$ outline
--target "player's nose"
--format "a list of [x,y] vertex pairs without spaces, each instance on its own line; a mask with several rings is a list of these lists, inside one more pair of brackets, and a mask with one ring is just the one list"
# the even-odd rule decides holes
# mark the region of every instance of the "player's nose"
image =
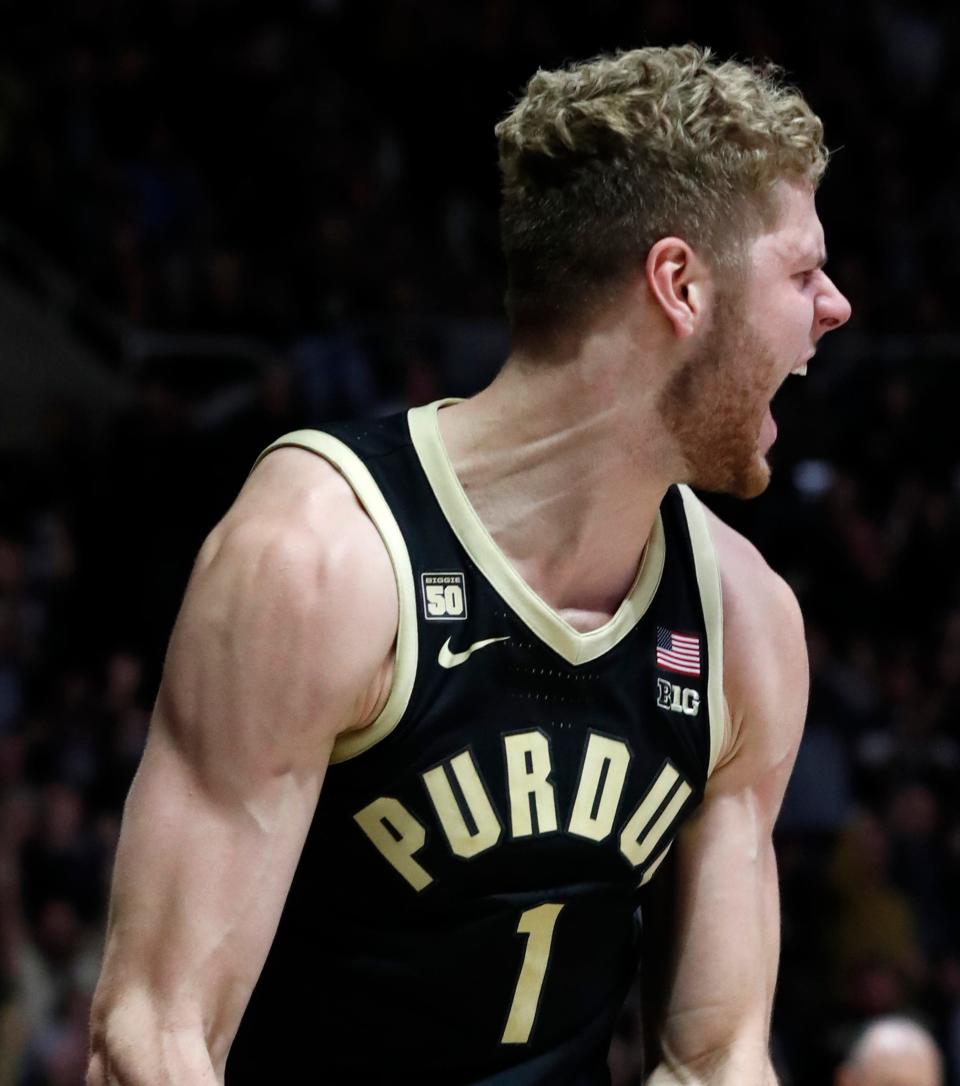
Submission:
[[817,297],[815,312],[818,336],[836,328],[840,327],[848,321],[852,312],[851,304],[846,297],[826,275],[822,273],[825,281],[823,288]]

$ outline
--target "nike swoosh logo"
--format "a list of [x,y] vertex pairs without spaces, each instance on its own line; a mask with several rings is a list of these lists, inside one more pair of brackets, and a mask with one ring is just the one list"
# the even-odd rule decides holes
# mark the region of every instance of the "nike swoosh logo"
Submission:
[[463,664],[475,652],[494,643],[509,640],[509,636],[503,636],[486,639],[476,642],[463,651],[458,653],[451,652],[449,648],[452,638],[448,638],[440,650],[438,660],[440,666],[449,669]]

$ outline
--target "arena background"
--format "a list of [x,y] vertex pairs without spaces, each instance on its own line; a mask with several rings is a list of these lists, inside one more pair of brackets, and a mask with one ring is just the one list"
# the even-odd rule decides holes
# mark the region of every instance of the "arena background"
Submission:
[[[724,54],[777,60],[823,116],[834,157],[820,196],[833,277],[853,301],[855,318],[817,357],[805,382],[790,380],[774,407],[781,428],[771,491],[750,505],[711,502],[754,540],[799,593],[807,616],[814,685],[807,733],[778,831],[784,914],[783,959],[774,1026],[775,1054],[785,1085],[823,1085],[857,1025],[876,1013],[905,1010],[931,1025],[949,1058],[953,1085],[960,1083],[960,614],[958,468],[960,205],[958,9],[933,3],[816,1],[783,7],[599,0],[588,3],[278,0],[265,4],[204,0],[33,0],[0,2],[0,1086],[82,1083],[90,993],[96,979],[110,869],[123,799],[141,750],[166,640],[197,545],[227,506],[259,448],[285,430],[478,389],[506,354],[496,222],[497,180],[493,126],[533,70],[608,49],[697,40]],[[628,1065],[636,1024],[626,1016],[620,1052]]]

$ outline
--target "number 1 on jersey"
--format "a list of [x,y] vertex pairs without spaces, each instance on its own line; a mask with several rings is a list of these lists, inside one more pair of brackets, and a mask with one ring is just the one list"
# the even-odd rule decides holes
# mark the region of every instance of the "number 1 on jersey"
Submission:
[[501,1040],[501,1044],[524,1044],[528,1042],[536,1015],[551,951],[554,928],[563,904],[545,903],[522,912],[517,929],[518,934],[528,935],[522,963],[511,1007]]

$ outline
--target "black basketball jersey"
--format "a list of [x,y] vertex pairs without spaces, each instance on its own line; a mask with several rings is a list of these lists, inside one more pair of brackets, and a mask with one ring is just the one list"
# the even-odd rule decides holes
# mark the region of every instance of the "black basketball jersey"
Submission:
[[721,608],[717,566],[702,507],[686,488],[671,488],[664,499],[630,593],[607,625],[579,634],[528,587],[491,538],[461,488],[439,438],[436,403],[392,418],[288,435],[270,447],[297,445],[322,455],[344,475],[383,537],[395,569],[399,601],[395,675],[387,704],[375,723],[338,741],[276,937],[228,1060],[227,1086],[273,1083],[373,1084],[404,1080],[440,1085],[576,1086],[607,1082],[606,1053],[620,1006],[636,967],[638,890],[656,872],[685,816],[700,800],[723,739]]

